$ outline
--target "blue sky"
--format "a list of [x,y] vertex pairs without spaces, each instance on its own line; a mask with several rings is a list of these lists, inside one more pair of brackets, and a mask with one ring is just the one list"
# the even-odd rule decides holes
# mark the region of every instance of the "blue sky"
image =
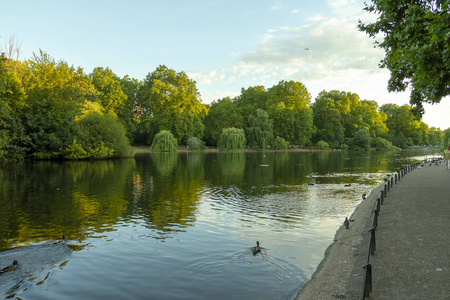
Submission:
[[[409,93],[387,93],[388,70],[378,69],[378,63],[384,55],[383,51],[373,47],[373,41],[355,28],[359,19],[365,21],[374,20],[375,16],[362,11],[364,0],[346,0],[290,1],[272,0],[244,1],[185,0],[145,1],[132,0],[48,1],[2,1],[0,13],[0,47],[4,48],[10,36],[14,36],[20,45],[22,61],[41,49],[55,58],[83,68],[89,74],[96,66],[108,67],[120,77],[126,75],[142,80],[161,64],[178,71],[183,71],[196,81],[204,103],[225,97],[239,95],[242,88],[259,85],[269,88],[282,80],[293,80],[302,82],[311,94],[313,102],[320,90],[338,90],[356,93],[363,99],[374,100],[381,105],[385,103],[396,103],[400,105],[408,103]],[[427,124],[445,129],[450,127],[450,102],[448,97],[438,105],[428,105],[423,119]]]

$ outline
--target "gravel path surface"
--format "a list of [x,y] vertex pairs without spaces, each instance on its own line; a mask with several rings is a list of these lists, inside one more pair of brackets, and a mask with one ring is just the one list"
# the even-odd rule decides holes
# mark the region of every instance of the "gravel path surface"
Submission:
[[[376,248],[375,255],[370,257],[373,276],[373,287],[369,299],[450,299],[450,239],[446,235],[450,225],[450,170],[445,169],[444,162],[436,166],[427,164],[406,174],[387,194],[384,203],[381,207],[376,235]],[[367,263],[369,239],[369,230],[372,226],[373,210],[384,184],[372,191],[368,198],[359,205],[351,217],[352,221],[348,230],[342,227],[336,232],[335,240],[326,251],[324,259],[309,282],[302,288],[296,299],[361,299],[363,286],[363,266]]]

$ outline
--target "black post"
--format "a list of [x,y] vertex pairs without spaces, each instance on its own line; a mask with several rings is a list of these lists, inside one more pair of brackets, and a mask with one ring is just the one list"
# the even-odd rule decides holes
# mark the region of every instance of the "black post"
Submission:
[[391,177],[391,187],[393,187],[394,181],[394,179],[392,175]]
[[385,183],[384,188],[384,194],[386,198],[387,189],[387,186]]
[[378,224],[378,214],[377,210],[374,210],[374,214],[373,218],[372,227],[374,229],[376,229]]
[[363,300],[367,297],[369,297],[369,296],[372,291],[372,270],[371,265],[372,264],[368,263],[363,267],[364,271],[364,279],[363,294],[362,298]]
[[368,231],[372,234],[370,236],[369,251],[371,255],[374,255],[374,253],[376,249],[375,233],[375,229],[371,228],[373,229],[371,229]]

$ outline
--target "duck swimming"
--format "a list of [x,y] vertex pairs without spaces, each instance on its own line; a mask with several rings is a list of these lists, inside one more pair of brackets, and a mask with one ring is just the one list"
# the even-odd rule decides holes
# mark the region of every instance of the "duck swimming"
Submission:
[[6,266],[1,268],[0,273],[1,274],[5,273],[6,272],[13,271],[17,268],[18,264],[18,261],[16,260],[14,260],[12,265]]
[[255,255],[257,255],[255,254],[261,251],[261,249],[259,245],[259,241],[257,241],[256,244],[256,246],[251,248],[251,250],[254,256]]
[[56,245],[65,244],[65,234],[63,234],[62,239],[54,241],[53,244]]

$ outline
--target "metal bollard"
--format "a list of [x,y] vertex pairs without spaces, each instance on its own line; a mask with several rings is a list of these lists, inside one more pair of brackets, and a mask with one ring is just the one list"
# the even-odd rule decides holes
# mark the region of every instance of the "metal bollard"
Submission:
[[388,180],[387,183],[387,191],[390,191],[390,180]]
[[381,205],[383,205],[384,201],[384,192],[385,191],[381,190],[380,197],[381,201]]
[[387,186],[385,183],[384,188],[384,194],[386,198],[387,189]]
[[392,175],[391,177],[391,187],[393,187],[394,182],[394,178]]
[[369,251],[371,255],[374,255],[374,253],[376,249],[375,233],[375,229],[371,228],[373,229],[371,229],[368,231],[372,234],[370,236]]
[[364,282],[362,299],[364,300],[366,297],[370,297],[369,296],[372,291],[372,270],[371,265],[372,264],[368,263],[363,267],[364,271]]
[[372,228],[376,230],[376,229],[378,225],[378,217],[379,213],[377,209],[376,209],[372,212],[374,213],[373,218],[372,224]]

